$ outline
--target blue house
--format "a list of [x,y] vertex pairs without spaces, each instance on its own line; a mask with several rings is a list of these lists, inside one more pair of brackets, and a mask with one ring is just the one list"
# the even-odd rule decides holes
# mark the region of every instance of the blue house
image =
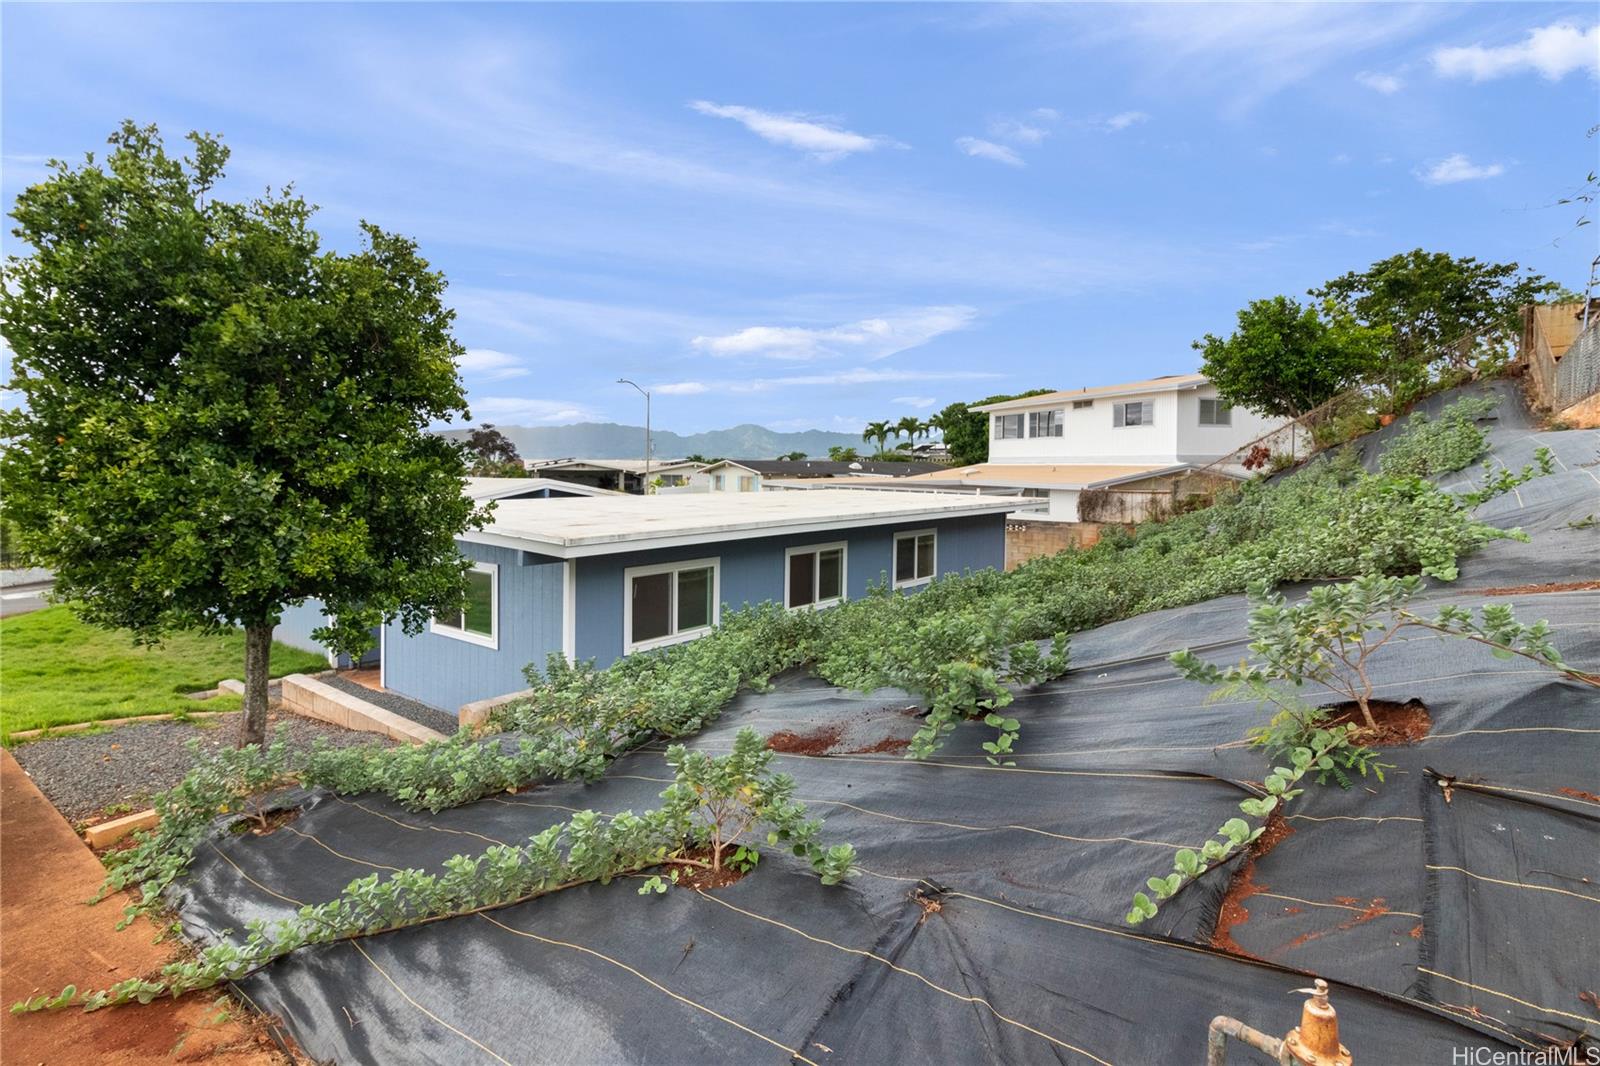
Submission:
[[[617,495],[609,490],[540,477],[507,478],[501,477],[474,477],[465,479],[464,494],[478,503],[503,500],[541,499]],[[378,662],[380,654],[380,635],[374,632],[374,644],[358,663],[353,663],[349,656],[336,654],[312,637],[313,632],[326,624],[325,606],[320,600],[309,599],[285,609],[274,632],[275,640],[297,648],[327,655],[331,666],[342,668],[353,666],[369,666]]]
[[500,500],[490,525],[460,538],[461,552],[475,561],[465,611],[433,619],[427,631],[410,637],[395,623],[382,631],[381,682],[385,688],[443,710],[527,688],[523,667],[559,652],[574,661],[592,659],[602,668],[622,656],[694,639],[716,626],[723,610],[775,600],[793,609],[823,608],[864,594],[869,584],[886,579],[899,589],[914,590],[938,576],[1004,566],[1005,517],[1025,500],[936,492],[903,492],[842,489],[780,492]]

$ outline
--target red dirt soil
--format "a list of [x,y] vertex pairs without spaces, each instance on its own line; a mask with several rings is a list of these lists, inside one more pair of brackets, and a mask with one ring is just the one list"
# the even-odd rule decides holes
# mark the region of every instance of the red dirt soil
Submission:
[[1256,885],[1253,880],[1257,860],[1264,856],[1295,831],[1278,810],[1268,818],[1263,834],[1250,846],[1245,858],[1237,869],[1221,904],[1217,922],[1209,943],[1213,948],[1248,958],[1258,958],[1238,945],[1232,935],[1232,930],[1248,921],[1250,911],[1242,904],[1250,897],[1264,890],[1266,886]]
[[910,742],[909,738],[886,737],[872,745],[850,749],[844,753],[855,754],[893,753],[903,751],[909,747]]
[[[667,876],[676,871],[677,877],[676,886],[697,890],[714,890],[735,883],[746,874],[725,864],[736,848],[730,847],[724,850],[723,860],[724,864],[719,871],[692,864],[680,862],[668,862],[661,865]],[[709,863],[713,855],[708,847],[686,853],[687,858]]]
[[1574,798],[1596,803],[1600,803],[1600,795],[1593,793],[1569,787],[1561,787],[1556,790],[1560,794]]
[[[32,995],[57,993],[69,982],[86,991],[152,972],[179,955],[175,942],[153,943],[158,928],[143,917],[121,932],[114,928],[122,916],[122,900],[111,897],[93,908],[82,903],[96,892],[104,877],[104,868],[6,751],[0,750],[0,921],[6,956],[0,971],[0,1010]],[[117,1066],[160,1063],[222,1063],[228,1066],[284,1066],[290,1061],[268,1040],[258,1020],[242,1015],[238,1004],[213,994],[198,993],[181,998],[85,1013],[71,1009],[16,1016],[5,1014],[0,1029],[0,1060],[6,1063]]]
[[1351,724],[1358,726],[1358,734],[1353,738],[1356,742],[1372,747],[1402,746],[1414,743],[1427,735],[1431,729],[1432,721],[1426,706],[1414,699],[1405,703],[1383,700],[1370,700],[1369,707],[1377,727],[1376,732],[1369,730],[1356,703],[1348,702],[1324,707],[1334,714],[1328,721],[1328,725]]
[[769,736],[766,747],[778,753],[805,755],[825,755],[840,739],[843,729],[838,726],[824,726],[806,734],[799,734],[786,730],[780,731]]
[[1526,594],[1535,594],[1600,589],[1600,580],[1587,580],[1589,581],[1560,582],[1504,587],[1498,587],[1476,590],[1476,594],[1492,596],[1506,596]]

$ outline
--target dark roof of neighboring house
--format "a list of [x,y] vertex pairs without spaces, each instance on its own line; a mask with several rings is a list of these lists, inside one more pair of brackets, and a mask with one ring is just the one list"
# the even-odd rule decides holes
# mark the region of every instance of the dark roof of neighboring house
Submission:
[[755,474],[761,474],[767,477],[848,477],[852,474],[875,474],[888,477],[909,477],[913,474],[928,474],[949,469],[944,463],[873,463],[867,459],[857,459],[852,463],[835,463],[830,459],[723,459],[722,463],[713,463],[706,467],[708,472],[719,466],[739,466]]
[[764,476],[777,476],[801,478],[812,477],[842,477],[860,474],[901,477],[947,469],[946,465],[937,463],[881,461],[763,460],[729,459],[706,469],[726,464],[736,466]]

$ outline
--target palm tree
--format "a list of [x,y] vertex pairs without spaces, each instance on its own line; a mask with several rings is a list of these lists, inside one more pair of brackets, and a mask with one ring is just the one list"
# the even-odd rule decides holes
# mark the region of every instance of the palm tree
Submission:
[[863,441],[876,441],[879,453],[883,451],[886,441],[894,430],[887,421],[875,421],[867,424],[862,435]]
[[910,442],[914,443],[917,438],[924,430],[923,422],[915,416],[908,415],[901,418],[894,426],[895,436],[906,436]]

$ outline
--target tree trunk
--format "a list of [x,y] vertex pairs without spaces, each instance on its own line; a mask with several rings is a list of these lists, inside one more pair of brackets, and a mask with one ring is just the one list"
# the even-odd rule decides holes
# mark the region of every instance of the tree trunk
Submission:
[[270,623],[261,625],[248,625],[245,629],[245,645],[246,651],[244,708],[238,746],[265,743],[268,705],[268,684],[270,668],[270,653],[274,626]]

